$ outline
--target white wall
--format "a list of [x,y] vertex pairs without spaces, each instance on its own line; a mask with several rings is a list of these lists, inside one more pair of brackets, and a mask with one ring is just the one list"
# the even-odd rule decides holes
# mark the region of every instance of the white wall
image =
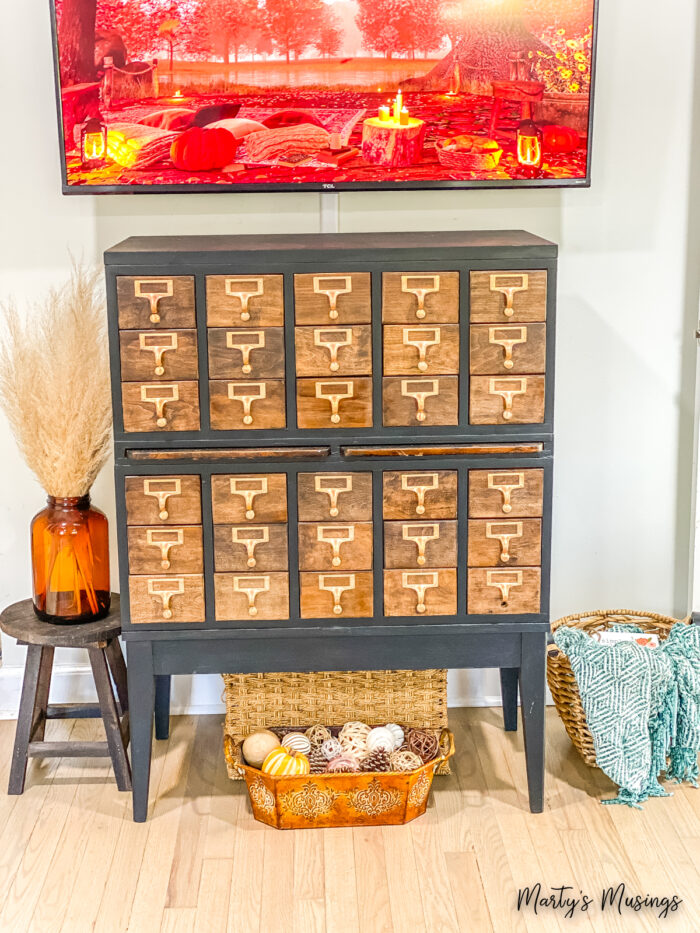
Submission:
[[[691,470],[694,328],[691,281],[697,257],[689,254],[691,170],[695,22],[695,0],[677,0],[660,15],[656,0],[616,0],[601,7],[592,189],[585,191],[524,191],[349,193],[340,196],[341,231],[506,228],[524,228],[560,243],[553,602],[553,617],[587,608],[629,606],[680,614],[686,610]],[[61,197],[48,19],[44,3],[5,4],[6,42],[0,67],[0,85],[5,89],[0,157],[0,294],[13,293],[24,302],[68,270],[68,250],[98,262],[103,249],[130,234],[316,231],[319,223],[319,198],[316,194]],[[27,526],[43,497],[18,457],[5,423],[0,421],[1,476],[0,495],[0,605],[24,597],[29,591]],[[23,652],[5,638],[3,670],[0,676],[0,711],[13,708]],[[480,702],[496,694],[493,675],[453,676],[451,692],[454,701]],[[68,695],[86,684],[75,671],[81,657],[66,655],[59,688]],[[110,469],[97,481],[93,499],[113,515]],[[207,706],[219,697],[218,681],[199,681],[196,703]],[[191,702],[191,685],[184,679],[178,686],[179,705]]]

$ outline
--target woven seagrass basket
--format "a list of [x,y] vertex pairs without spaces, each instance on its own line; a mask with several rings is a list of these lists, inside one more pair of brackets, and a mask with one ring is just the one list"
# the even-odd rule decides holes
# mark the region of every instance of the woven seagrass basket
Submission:
[[[587,765],[597,767],[596,756],[592,736],[588,728],[576,680],[567,657],[556,645],[550,645],[547,652],[547,681],[558,713],[573,744]],[[551,627],[553,632],[562,625],[584,629],[588,634],[609,629],[613,624],[635,624],[646,633],[656,634],[662,639],[667,637],[672,626],[680,621],[690,622],[654,613],[631,610],[596,610],[590,612],[567,616],[552,623]]]
[[[316,723],[339,725],[352,720],[359,720],[369,723],[397,722],[407,726],[433,732],[438,736],[447,728],[447,671],[443,669],[419,671],[408,670],[288,673],[223,674],[225,707],[224,740],[229,778],[242,779],[232,752],[249,733],[261,728],[308,727]],[[450,774],[446,759],[439,766],[437,774]]]

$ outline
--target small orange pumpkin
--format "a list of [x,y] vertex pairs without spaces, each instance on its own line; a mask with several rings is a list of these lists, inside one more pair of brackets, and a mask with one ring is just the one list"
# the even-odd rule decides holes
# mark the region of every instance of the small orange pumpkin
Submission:
[[269,752],[262,765],[262,771],[271,775],[281,776],[284,775],[301,775],[310,773],[310,765],[309,760],[305,755],[288,750],[281,746]]
[[177,168],[184,171],[208,171],[222,168],[232,161],[237,147],[237,142],[233,134],[224,128],[218,127],[209,128],[191,127],[175,139],[171,147],[170,153],[172,161]]
[[565,153],[571,152],[578,148],[580,144],[580,138],[578,132],[573,128],[561,125],[551,124],[542,127],[543,141],[543,147],[546,151]]

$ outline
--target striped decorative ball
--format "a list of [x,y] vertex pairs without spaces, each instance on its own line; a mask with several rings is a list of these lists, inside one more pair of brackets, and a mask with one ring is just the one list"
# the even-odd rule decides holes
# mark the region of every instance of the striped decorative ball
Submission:
[[262,771],[268,774],[278,776],[301,775],[310,773],[310,764],[308,759],[305,755],[291,752],[281,746],[269,753],[265,759],[262,766]]
[[394,738],[394,750],[398,750],[404,742],[404,731],[402,727],[395,723],[387,723],[385,727],[387,729],[391,732]]
[[321,748],[322,753],[325,755],[326,759],[330,760],[338,756],[342,751],[342,747],[339,739],[331,736],[322,743]]
[[300,732],[292,732],[286,734],[282,740],[282,746],[287,749],[304,755],[308,755],[311,749],[311,743],[308,737],[304,734]]
[[395,747],[395,738],[391,731],[385,727],[375,727],[368,734],[366,740],[366,746],[369,753],[382,749],[387,752],[392,752]]

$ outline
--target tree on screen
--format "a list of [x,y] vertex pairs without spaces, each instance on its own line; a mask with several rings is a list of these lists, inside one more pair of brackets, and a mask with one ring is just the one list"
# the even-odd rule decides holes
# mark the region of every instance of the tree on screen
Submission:
[[314,45],[318,35],[323,6],[322,0],[266,0],[263,10],[263,16],[273,43],[277,50],[283,54],[288,62],[293,57],[298,58],[309,46]]
[[313,44],[324,58],[331,58],[338,54],[342,45],[343,35],[340,19],[333,8],[324,3],[320,12],[317,37]]
[[96,76],[95,53],[96,0],[63,0],[59,7],[57,7],[61,81],[64,86],[94,81]]

